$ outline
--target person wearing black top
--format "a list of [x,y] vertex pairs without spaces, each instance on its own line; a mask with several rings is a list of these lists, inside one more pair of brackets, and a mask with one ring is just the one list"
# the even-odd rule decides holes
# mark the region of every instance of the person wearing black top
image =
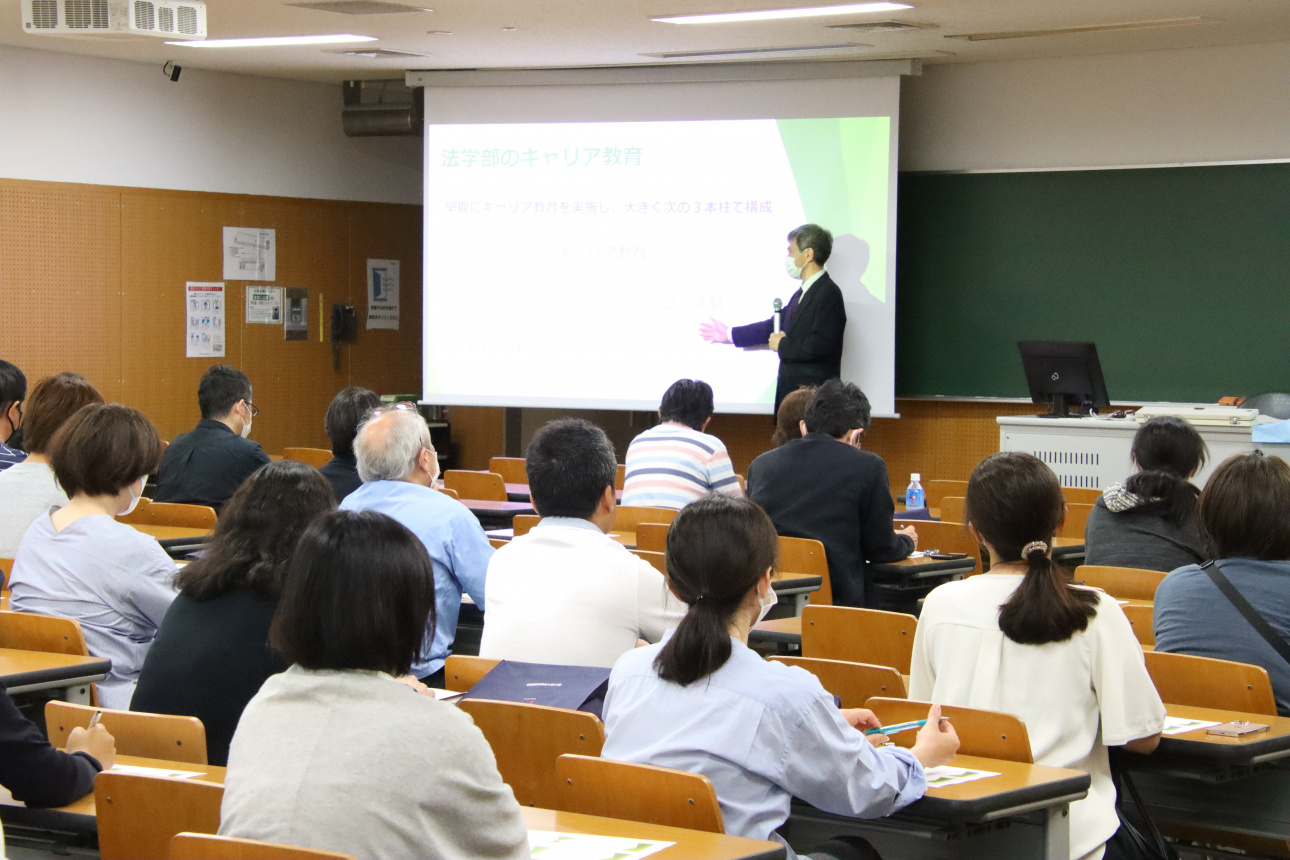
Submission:
[[259,408],[252,404],[252,389],[249,379],[240,371],[228,365],[215,365],[208,369],[199,383],[198,400],[202,417],[195,429],[174,439],[167,448],[158,475],[156,493],[152,501],[203,505],[210,506],[218,511],[247,477],[270,460],[259,444],[246,439]]
[[361,485],[362,481],[358,473],[353,443],[359,425],[371,410],[380,404],[379,396],[370,390],[357,386],[349,386],[336,395],[326,412],[324,428],[331,441],[333,458],[319,470],[331,484],[338,503]]
[[871,416],[868,399],[855,385],[834,379],[821,385],[808,403],[803,422],[804,436],[758,456],[750,466],[747,479],[748,495],[766,510],[780,535],[818,540],[825,546],[835,605],[866,606],[866,564],[892,562],[905,558],[917,547],[917,534],[913,527],[893,531],[894,506],[884,460],[857,447]]
[[225,766],[230,743],[243,709],[268,677],[288,668],[268,647],[268,630],[276,609],[287,565],[301,534],[315,517],[337,506],[329,484],[316,469],[306,464],[287,460],[275,462],[252,474],[231,498],[221,514],[205,556],[180,571],[175,581],[180,593],[173,602],[146,657],[131,704],[134,711],[198,717],[206,728],[208,762]]
[[0,682],[0,782],[15,799],[31,807],[62,807],[93,791],[96,774],[116,763],[114,738],[100,724],[90,729],[73,728],[68,738],[66,752],[58,751],[49,742],[38,726],[22,714],[12,700],[4,685]]

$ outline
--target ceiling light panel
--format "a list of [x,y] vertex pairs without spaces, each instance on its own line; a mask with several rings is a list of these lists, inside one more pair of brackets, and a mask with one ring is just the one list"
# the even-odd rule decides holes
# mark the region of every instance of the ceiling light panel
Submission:
[[221,39],[198,41],[169,41],[165,44],[174,45],[207,48],[275,47],[350,43],[376,41],[375,37],[347,34],[328,34],[324,35],[268,37]]
[[815,7],[761,10],[743,12],[687,15],[655,18],[651,20],[664,23],[687,24],[727,23],[761,21],[885,12],[914,8],[907,4],[891,2],[869,2],[857,4]]
[[644,53],[639,55],[653,58],[668,59],[694,58],[786,53],[794,53],[818,51],[833,51],[846,49],[867,48],[874,46],[860,43],[844,43],[840,44],[752,48],[678,52]]

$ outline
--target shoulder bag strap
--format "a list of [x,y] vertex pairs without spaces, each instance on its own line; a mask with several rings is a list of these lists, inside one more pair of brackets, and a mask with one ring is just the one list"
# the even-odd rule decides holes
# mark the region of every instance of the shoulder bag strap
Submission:
[[1214,560],[1211,560],[1200,566],[1215,585],[1255,630],[1286,662],[1290,664],[1290,644],[1276,632],[1218,568]]

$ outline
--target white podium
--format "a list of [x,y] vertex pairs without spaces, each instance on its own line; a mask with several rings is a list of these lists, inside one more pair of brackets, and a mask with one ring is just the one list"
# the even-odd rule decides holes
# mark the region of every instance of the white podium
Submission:
[[[999,416],[997,420],[1000,432],[1000,450],[1031,453],[1049,465],[1058,474],[1062,486],[1100,489],[1126,478],[1134,471],[1130,453],[1133,438],[1140,426],[1134,418],[1117,419],[1102,417],[1043,418],[1035,416]],[[1209,458],[1192,482],[1202,487],[1216,466],[1234,454],[1260,449],[1266,453],[1290,461],[1290,444],[1253,444],[1250,427],[1196,426],[1209,450]]]

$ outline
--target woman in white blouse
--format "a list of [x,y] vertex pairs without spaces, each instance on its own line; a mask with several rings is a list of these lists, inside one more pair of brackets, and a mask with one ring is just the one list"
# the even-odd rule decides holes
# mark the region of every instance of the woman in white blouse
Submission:
[[993,565],[988,573],[938,587],[926,599],[915,637],[910,697],[1016,714],[1026,722],[1035,763],[1087,771],[1093,779],[1087,798],[1071,804],[1071,858],[1116,860],[1138,856],[1126,834],[1120,831],[1107,753],[1108,745],[1148,754],[1157,746],[1166,712],[1146,670],[1140,646],[1118,602],[1100,591],[1073,586],[1070,574],[1051,560],[1050,548],[1065,511],[1060,485],[1051,468],[1027,453],[999,453],[983,461],[972,473],[966,496],[966,515],[971,533],[988,548]]
[[[669,530],[666,549],[667,580],[672,592],[690,607],[678,627],[659,644],[636,649],[619,658],[612,671],[604,709],[607,738],[602,754],[606,758],[657,765],[703,774],[714,784],[727,834],[783,841],[775,831],[787,820],[793,795],[828,812],[870,818],[890,814],[922,796],[926,789],[925,768],[946,763],[958,747],[958,737],[935,705],[912,750],[872,745],[887,740],[881,734],[867,739],[862,730],[880,725],[872,713],[863,709],[840,710],[814,676],[799,668],[766,661],[746,646],[750,629],[776,601],[770,580],[778,539],[768,515],[752,500],[712,493],[683,508]],[[865,847],[834,840],[812,857],[868,857]]]

